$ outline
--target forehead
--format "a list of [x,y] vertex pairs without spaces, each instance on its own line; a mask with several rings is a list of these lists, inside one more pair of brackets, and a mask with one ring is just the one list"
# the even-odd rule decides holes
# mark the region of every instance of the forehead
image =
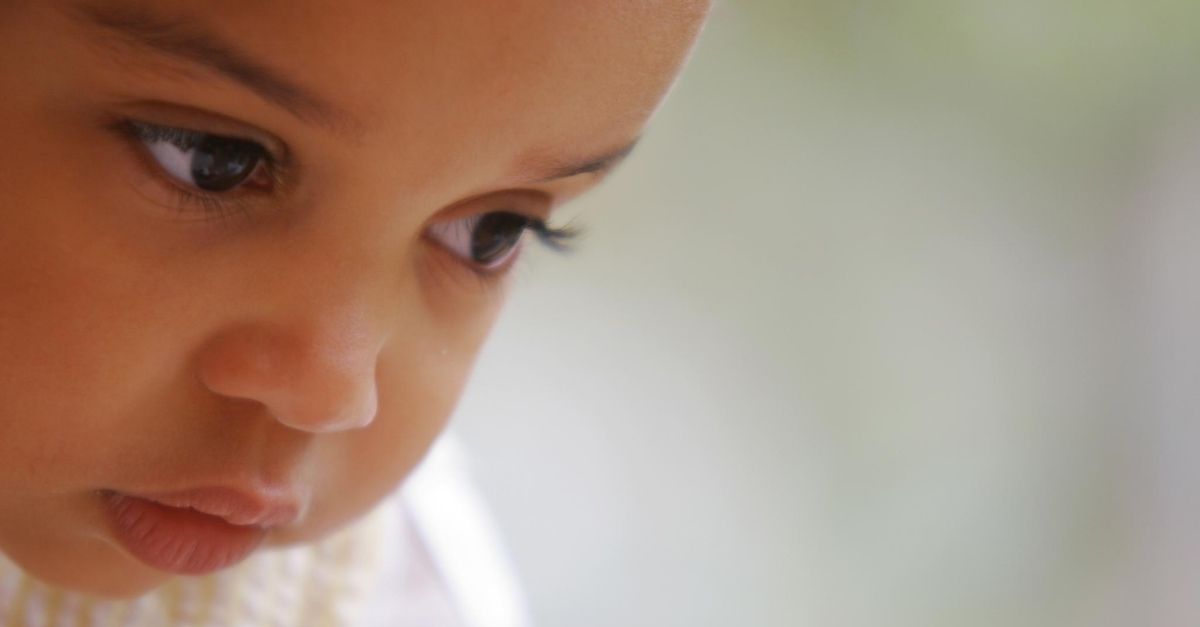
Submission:
[[331,104],[350,123],[343,125],[377,137],[423,146],[435,145],[442,155],[477,154],[524,145],[534,160],[543,147],[570,145],[596,150],[623,145],[635,136],[672,79],[702,19],[707,3],[694,0],[505,0],[394,1],[372,0],[220,0],[203,3],[158,0],[84,3],[93,13],[151,24],[151,30],[180,27],[176,34],[212,33],[256,63],[272,69]]

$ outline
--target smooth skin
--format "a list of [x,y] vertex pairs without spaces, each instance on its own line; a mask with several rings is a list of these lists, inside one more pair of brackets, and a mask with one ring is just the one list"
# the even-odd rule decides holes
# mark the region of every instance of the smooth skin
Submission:
[[[287,492],[304,506],[300,520],[270,532],[268,546],[316,540],[362,515],[400,484],[443,427],[503,299],[508,267],[482,269],[431,235],[431,228],[502,210],[549,221],[554,208],[596,185],[638,136],[680,68],[709,8],[704,0],[466,0],[429,2],[361,0],[147,1],[0,0],[0,461],[0,549],[31,574],[66,588],[108,596],[131,596],[150,590],[172,577],[132,558],[115,542],[103,514],[101,490],[146,493],[234,483]],[[261,144],[285,165],[228,192],[200,194],[166,172],[144,143],[126,133],[130,121],[243,139]]]

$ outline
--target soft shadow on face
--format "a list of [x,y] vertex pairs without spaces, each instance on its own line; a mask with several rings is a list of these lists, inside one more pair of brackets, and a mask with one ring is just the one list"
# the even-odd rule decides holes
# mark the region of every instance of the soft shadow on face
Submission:
[[[0,549],[38,578],[106,596],[143,593],[170,575],[115,534],[110,496],[125,495],[181,507],[184,493],[200,511],[225,509],[224,493],[239,504],[222,524],[236,524],[294,507],[301,515],[268,531],[268,545],[313,540],[363,514],[400,483],[444,425],[503,297],[506,269],[484,268],[431,234],[431,224],[463,224],[501,210],[536,221],[600,181],[634,142],[680,67],[708,7],[702,2],[468,2],[441,3],[315,2],[16,2],[0,8],[0,191],[0,513]],[[199,145],[212,152],[261,149],[259,178],[226,192],[198,192],[162,165]]]

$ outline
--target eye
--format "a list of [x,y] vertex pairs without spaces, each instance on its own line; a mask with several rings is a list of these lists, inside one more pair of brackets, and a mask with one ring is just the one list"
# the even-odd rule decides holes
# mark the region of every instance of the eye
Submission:
[[518,251],[521,237],[528,228],[540,232],[548,230],[540,220],[505,211],[498,211],[468,217],[453,221],[434,224],[428,227],[427,236],[450,252],[482,272],[494,272],[506,265]]
[[265,164],[270,160],[266,150],[256,142],[177,128],[130,122],[129,131],[145,145],[149,154],[165,173],[184,185],[207,192],[218,193],[232,191],[258,175],[265,176]]

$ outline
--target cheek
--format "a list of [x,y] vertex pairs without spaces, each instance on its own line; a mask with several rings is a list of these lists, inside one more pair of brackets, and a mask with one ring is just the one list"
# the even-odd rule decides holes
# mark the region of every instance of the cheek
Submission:
[[[144,295],[130,292],[138,286],[107,273],[102,265],[86,263],[92,258],[55,255],[40,257],[32,251],[18,260],[0,254],[0,285],[16,289],[0,289],[0,418],[0,458],[7,460],[0,472],[0,481],[32,488],[43,482],[58,481],[62,488],[82,479],[80,470],[95,472],[115,443],[129,439],[140,425],[129,422],[134,402],[167,385],[166,378],[179,367],[170,358],[182,349],[174,345],[181,335],[170,328],[170,317],[155,316]],[[22,267],[23,260],[36,263],[38,268]]]
[[153,314],[145,310],[146,293],[135,279],[137,265],[83,222],[72,219],[88,202],[47,183],[43,196],[35,199],[17,189],[0,206],[0,356],[0,453],[7,461],[0,477],[27,472],[30,486],[61,472],[62,464],[51,462],[67,458],[81,462],[119,430],[104,417],[119,415],[121,404],[145,382],[138,380],[159,366],[152,358],[169,350],[170,337],[143,323]]
[[[42,112],[30,101],[15,99],[0,103],[0,137],[5,137],[5,149],[0,152],[0,352],[0,453],[0,483],[15,490],[64,485],[92,470],[124,428],[112,418],[128,415],[128,401],[153,383],[153,378],[166,371],[164,357],[171,352],[174,335],[157,289],[150,284],[160,264],[131,243],[145,235],[116,222],[123,213],[97,199],[96,192],[116,186],[102,182],[111,172],[108,162],[79,151],[97,143],[78,140],[79,128]],[[32,95],[17,89],[28,100]]]

